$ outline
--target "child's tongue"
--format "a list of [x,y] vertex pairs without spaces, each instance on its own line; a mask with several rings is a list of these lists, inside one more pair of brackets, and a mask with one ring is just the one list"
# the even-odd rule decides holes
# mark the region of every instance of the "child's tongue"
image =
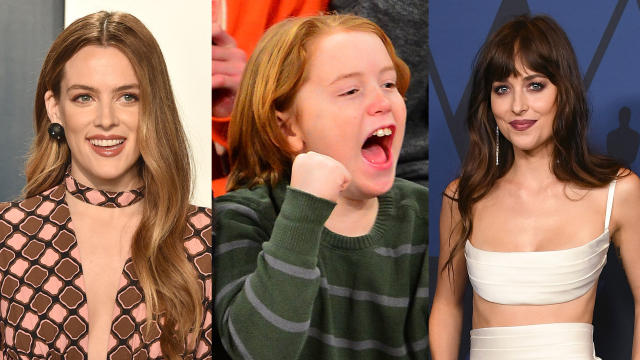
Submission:
[[387,161],[387,156],[384,150],[380,144],[374,141],[367,140],[364,145],[361,151],[362,155],[368,162],[376,164],[379,163],[383,163]]

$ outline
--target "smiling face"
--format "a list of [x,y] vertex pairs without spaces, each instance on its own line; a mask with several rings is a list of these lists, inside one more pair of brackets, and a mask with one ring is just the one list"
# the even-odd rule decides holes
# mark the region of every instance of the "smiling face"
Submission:
[[122,52],[116,48],[91,45],[81,49],[65,64],[63,76],[60,85],[60,95],[56,98],[51,90],[44,95],[49,119],[53,122],[59,123],[64,127],[66,140],[71,153],[72,175],[86,185],[106,190],[120,191],[129,189],[139,185],[138,171],[136,163],[140,155],[136,137],[139,120],[139,84],[134,70],[130,62]]
[[389,190],[393,183],[396,165],[405,129],[406,109],[403,98],[396,87],[396,74],[391,58],[382,42],[375,34],[355,31],[339,31],[323,35],[313,40],[310,46],[310,58],[307,68],[307,78],[297,94],[292,109],[277,115],[290,129],[284,131],[293,149],[299,152],[313,151],[329,156],[342,163],[351,174],[353,180],[341,196],[356,199],[368,199],[379,195]]
[[517,61],[515,66],[518,71],[518,76],[512,75],[505,80],[493,82],[491,94],[491,108],[497,124],[501,132],[512,144],[515,152],[535,152],[541,150],[550,150],[552,146],[553,125],[556,114],[557,87],[544,75],[526,68],[521,62]]

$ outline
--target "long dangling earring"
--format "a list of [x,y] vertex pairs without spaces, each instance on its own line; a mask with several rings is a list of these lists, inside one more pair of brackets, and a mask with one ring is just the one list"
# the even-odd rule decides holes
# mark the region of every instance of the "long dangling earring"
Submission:
[[500,141],[499,134],[499,129],[497,125],[496,126],[496,166],[499,166],[499,152],[500,146],[499,139]]

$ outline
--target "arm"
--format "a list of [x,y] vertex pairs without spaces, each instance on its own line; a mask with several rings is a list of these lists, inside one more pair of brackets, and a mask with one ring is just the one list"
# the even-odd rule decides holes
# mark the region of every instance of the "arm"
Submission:
[[[448,258],[454,243],[460,237],[459,226],[460,217],[456,202],[444,195],[440,217],[440,252],[439,256],[437,286],[433,302],[429,321],[430,347],[433,360],[452,360],[458,358],[458,353],[463,314],[463,297],[467,278],[467,274],[464,254],[460,251],[453,260],[453,274],[445,268],[445,263]],[[450,196],[454,195],[457,184],[457,180],[449,185],[445,191]]]
[[632,360],[640,360],[640,262],[637,261],[637,257],[640,252],[640,221],[638,221],[640,214],[640,179],[635,174],[631,174],[619,180],[616,186],[615,195],[611,218],[611,224],[613,228],[613,240],[620,250],[623,265],[633,295],[635,306],[635,315]]
[[219,124],[228,124],[234,103],[246,62],[246,56],[243,50],[238,47],[235,40],[218,25],[215,21],[212,26],[212,135],[215,155],[221,156],[226,153],[227,141],[226,127]]
[[267,359],[296,358],[305,340],[314,300],[320,285],[320,274],[316,266],[320,237],[324,222],[333,208],[333,204],[308,194],[289,188],[269,237],[265,224],[261,224],[259,210],[235,202],[231,207],[228,202],[216,200],[216,260],[215,311],[218,328],[223,344],[233,359],[245,359],[249,355],[255,359]]
[[[280,211],[276,214],[269,200],[244,199],[233,193],[216,199],[214,224],[216,233],[215,275],[215,312],[218,329],[222,342],[230,356],[235,359],[296,359],[305,342],[315,300],[319,289],[321,276],[317,267],[320,239],[324,224],[336,204],[318,192],[299,178],[306,177],[325,188],[332,183],[342,184],[341,177],[326,163],[315,155],[306,155],[294,161],[291,186],[286,193]],[[333,192],[338,193],[340,188],[337,184]],[[335,166],[340,164],[331,159]]]
[[246,56],[243,50],[238,47],[235,40],[221,28],[219,24],[214,23],[212,26],[212,88],[213,91],[212,104],[213,117],[222,118],[230,116],[233,106],[234,100],[238,90],[244,68],[246,64]]

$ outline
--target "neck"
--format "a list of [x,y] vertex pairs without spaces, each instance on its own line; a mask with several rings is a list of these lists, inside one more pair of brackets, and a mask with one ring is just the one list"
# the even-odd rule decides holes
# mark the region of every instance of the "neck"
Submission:
[[553,152],[553,148],[550,143],[548,146],[543,147],[530,151],[525,151],[514,149],[514,161],[506,176],[512,180],[522,183],[530,183],[533,185],[542,186],[552,181],[558,181],[552,170]]
[[368,234],[373,226],[378,212],[378,198],[376,197],[363,200],[359,200],[347,198],[340,196],[337,201],[336,206],[325,224],[326,228],[340,235],[352,237],[364,235]]
[[84,171],[77,166],[71,165],[71,174],[77,181],[86,186],[88,186],[94,189],[113,192],[127,191],[138,188],[142,185],[142,180],[138,174],[138,168],[132,168],[120,176],[114,179],[106,179],[94,176],[88,171]]

